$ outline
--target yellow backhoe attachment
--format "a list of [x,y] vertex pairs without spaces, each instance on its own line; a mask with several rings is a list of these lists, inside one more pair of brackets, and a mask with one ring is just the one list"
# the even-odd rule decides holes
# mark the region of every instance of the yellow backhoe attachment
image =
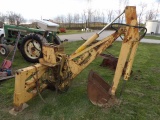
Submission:
[[[130,76],[131,71],[133,62],[140,39],[139,37],[139,33],[138,28],[132,27],[127,27],[124,34],[124,38],[122,42],[122,45],[116,69],[113,80],[113,83],[111,87],[108,83],[107,83],[96,73],[92,71],[90,73],[88,79],[88,84],[87,88],[88,96],[91,102],[95,105],[107,107],[118,103],[116,97],[115,98],[115,93],[122,75],[123,70],[127,60],[127,67],[124,76],[124,80],[128,80],[128,79]],[[137,26],[137,22],[136,9],[135,7],[126,7],[125,11],[126,19],[126,23],[131,26]]]
[[[132,6],[127,6],[122,14],[121,14],[114,20],[106,26],[99,32],[95,34],[76,50],[73,54],[69,55],[65,54],[62,46],[60,45],[47,44],[42,47],[43,56],[44,57],[40,59],[38,64],[25,68],[17,70],[15,77],[14,105],[11,113],[17,114],[16,112],[20,111],[24,108],[25,102],[27,102],[46,88],[48,87],[52,87],[59,91],[63,92],[68,89],[72,80],[84,69],[99,55],[115,41],[119,36],[123,34],[124,36],[117,66],[113,80],[113,84],[111,86],[104,81],[97,73],[91,71],[89,75],[88,86],[88,95],[91,102],[96,105],[103,106],[109,106],[118,101],[115,98],[115,93],[119,83],[120,78],[121,78],[124,66],[127,60],[127,66],[126,71],[124,75],[124,80],[128,80],[137,48],[140,40],[139,36],[139,32],[137,24],[136,7]],[[125,12],[126,19],[126,23],[115,32],[109,36],[99,41],[95,41],[103,31],[104,29],[110,25],[122,15]]]

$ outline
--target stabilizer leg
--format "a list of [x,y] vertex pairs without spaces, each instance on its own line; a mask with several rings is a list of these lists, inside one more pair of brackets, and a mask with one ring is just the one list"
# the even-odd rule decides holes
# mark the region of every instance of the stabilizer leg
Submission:
[[[19,112],[23,110],[23,109],[27,107],[28,106],[24,103],[26,102],[33,98],[35,96],[36,96],[38,91],[37,90],[37,81],[40,79],[47,69],[47,67],[43,65],[39,64],[36,64],[36,65],[21,69],[20,69],[16,71],[15,79],[15,83],[14,100],[14,107],[10,112],[14,114],[18,114],[16,113]],[[47,84],[41,84],[39,87],[39,91],[41,91],[47,87]],[[16,112],[13,112],[14,111]]]

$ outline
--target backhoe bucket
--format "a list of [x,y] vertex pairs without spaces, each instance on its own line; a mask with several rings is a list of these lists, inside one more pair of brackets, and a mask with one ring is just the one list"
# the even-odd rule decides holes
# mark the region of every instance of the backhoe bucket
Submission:
[[98,74],[91,70],[89,74],[88,80],[87,91],[88,96],[91,102],[95,105],[102,107],[110,107],[116,104],[117,102],[117,100],[114,95],[113,97],[110,93],[111,86],[102,79]]

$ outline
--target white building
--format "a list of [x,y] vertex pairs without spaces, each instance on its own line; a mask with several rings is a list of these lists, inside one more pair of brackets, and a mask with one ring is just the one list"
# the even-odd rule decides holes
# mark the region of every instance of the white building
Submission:
[[156,20],[150,20],[146,22],[147,34],[160,34],[160,21]]

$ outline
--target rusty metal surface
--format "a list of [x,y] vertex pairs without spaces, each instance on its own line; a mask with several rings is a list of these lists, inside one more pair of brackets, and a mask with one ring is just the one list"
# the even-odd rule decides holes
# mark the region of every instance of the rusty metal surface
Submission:
[[99,65],[103,67],[108,67],[113,70],[115,70],[117,65],[118,60],[119,59],[113,56],[114,55],[106,54],[100,54],[101,57],[104,58],[101,64]]
[[117,104],[117,99],[113,96],[110,95],[110,91],[109,91],[111,87],[111,86],[102,79],[96,72],[92,71],[90,71],[88,79],[87,92],[89,100],[95,105],[102,107],[108,107],[113,106],[116,102]]
[[111,95],[109,93],[110,85],[105,82],[98,74],[92,71],[90,71],[89,75],[87,88],[88,96],[91,102],[95,105],[102,106],[107,103],[107,102],[111,97]]
[[[114,55],[106,54],[100,54],[100,55],[103,59],[101,64],[99,65],[102,67],[106,67],[110,68],[110,69],[115,71],[117,66],[118,60],[118,58],[113,56]],[[125,73],[126,69],[128,62],[128,60],[125,64],[122,74],[123,76]],[[132,75],[132,70],[131,73]]]

